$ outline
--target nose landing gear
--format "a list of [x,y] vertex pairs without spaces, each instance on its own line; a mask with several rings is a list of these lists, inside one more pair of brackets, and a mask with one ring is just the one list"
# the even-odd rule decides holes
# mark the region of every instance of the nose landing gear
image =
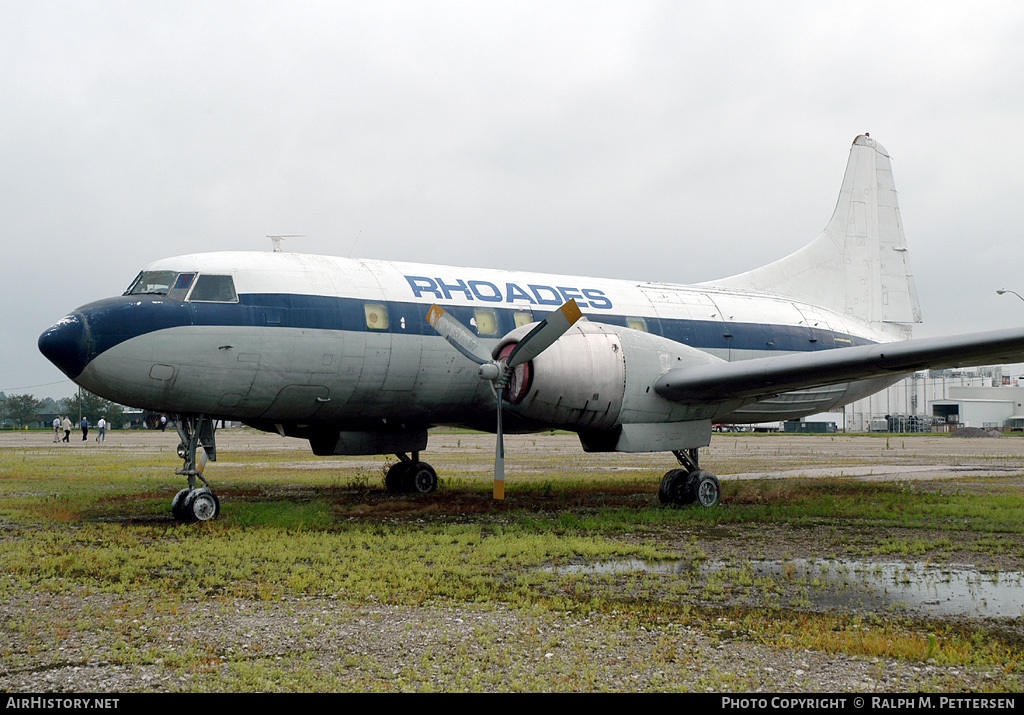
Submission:
[[[203,472],[208,461],[216,461],[216,450],[214,438],[215,427],[213,419],[206,415],[176,415],[173,420],[181,441],[177,450],[184,463],[182,469],[176,470],[176,474],[188,477],[188,487],[179,491],[172,500],[171,511],[175,520],[184,523],[189,523],[216,519],[220,512],[220,502],[203,476]],[[197,477],[204,486],[196,488]],[[197,453],[202,446],[201,456],[197,459]]]

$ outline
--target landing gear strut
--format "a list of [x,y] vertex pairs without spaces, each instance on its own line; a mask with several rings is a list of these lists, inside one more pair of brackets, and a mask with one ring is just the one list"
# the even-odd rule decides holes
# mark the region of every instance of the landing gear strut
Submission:
[[659,488],[659,500],[662,504],[670,506],[686,506],[696,503],[707,508],[717,505],[721,497],[721,489],[719,481],[713,473],[699,468],[697,449],[673,451],[682,468],[671,470],[664,475]]
[[393,494],[406,493],[418,493],[423,494],[430,493],[436,490],[438,482],[436,472],[429,464],[419,461],[419,452],[413,452],[411,457],[404,453],[397,453],[399,462],[391,466],[385,478],[385,485],[388,492]]
[[[178,454],[184,462],[182,469],[176,470],[176,474],[188,476],[188,487],[179,491],[172,500],[171,511],[176,521],[187,523],[216,519],[220,512],[220,502],[203,476],[203,472],[207,461],[216,461],[216,450],[214,438],[215,426],[213,419],[206,415],[174,415],[174,423],[181,441],[178,447]],[[197,460],[197,454],[201,446],[203,455]],[[204,486],[196,488],[197,478]]]

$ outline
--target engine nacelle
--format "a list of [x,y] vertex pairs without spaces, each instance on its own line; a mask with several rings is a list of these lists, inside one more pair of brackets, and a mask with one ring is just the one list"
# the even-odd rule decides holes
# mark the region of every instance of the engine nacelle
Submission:
[[[646,423],[708,418],[701,406],[677,404],[656,394],[652,387],[658,376],[673,368],[721,361],[708,354],[662,337],[623,327],[588,321],[584,319],[574,325],[552,345],[528,363],[517,367],[506,394],[514,412],[532,420],[576,430],[609,430],[626,423]],[[503,338],[493,352],[495,358],[506,357],[512,348],[532,327],[528,325],[516,329]]]

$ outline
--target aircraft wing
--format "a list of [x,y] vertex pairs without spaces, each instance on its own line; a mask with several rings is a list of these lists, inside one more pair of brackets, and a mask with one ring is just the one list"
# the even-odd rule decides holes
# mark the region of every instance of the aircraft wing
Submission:
[[666,398],[681,403],[701,403],[723,399],[760,398],[790,391],[883,376],[914,372],[923,369],[938,369],[1018,362],[1024,361],[1024,327],[936,338],[927,338],[728,362],[712,363],[670,370],[657,379],[654,386],[657,393]]

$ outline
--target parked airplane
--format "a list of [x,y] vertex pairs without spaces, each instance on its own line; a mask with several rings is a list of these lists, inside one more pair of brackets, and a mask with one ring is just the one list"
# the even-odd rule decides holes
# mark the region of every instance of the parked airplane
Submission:
[[433,425],[455,425],[496,432],[495,497],[504,496],[503,431],[575,430],[585,451],[671,451],[681,466],[666,473],[658,491],[662,503],[714,505],[720,500],[720,482],[698,464],[698,449],[709,444],[713,423],[752,423],[795,418],[832,409],[876,392],[918,369],[1013,362],[1024,359],[1024,328],[935,339],[907,339],[920,316],[888,154],[867,134],[855,138],[835,211],[824,231],[806,247],[760,269],[693,286],[271,252],[216,252],[166,258],[144,268],[123,295],[81,306],[43,333],[38,341],[41,352],[80,386],[115,402],[175,414],[186,486],[172,501],[173,516],[183,521],[214,519],[221,505],[203,475],[206,459],[216,460],[215,419],[239,420],[262,430],[308,439],[315,455],[396,454],[399,458],[384,481],[391,492],[431,492],[437,487],[437,474],[420,457]]

